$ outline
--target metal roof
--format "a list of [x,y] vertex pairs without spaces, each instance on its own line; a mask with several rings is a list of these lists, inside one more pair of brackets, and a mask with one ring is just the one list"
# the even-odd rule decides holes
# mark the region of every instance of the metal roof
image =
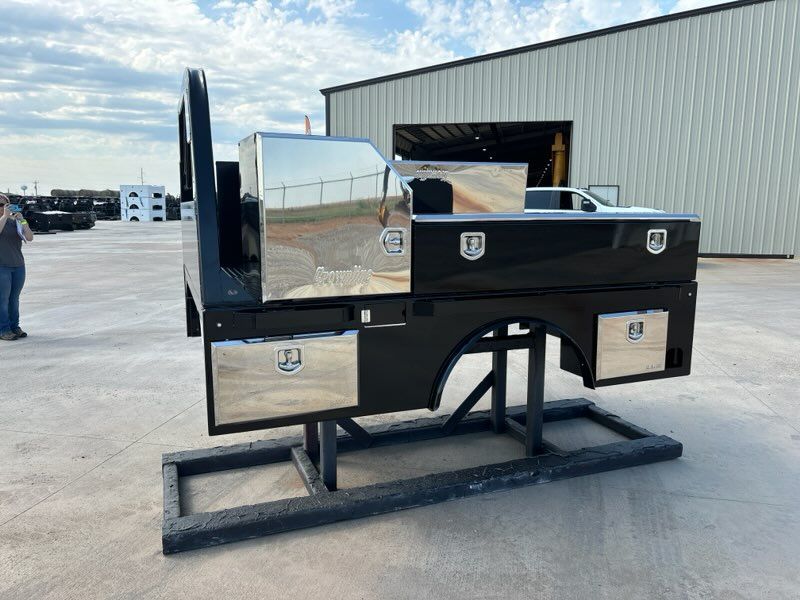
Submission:
[[602,36],[677,20],[690,18],[700,15],[733,9],[749,5],[770,2],[775,0],[735,0],[725,3],[633,22],[538,43],[438,64],[411,70],[325,88],[319,91],[326,96],[332,93],[378,83],[441,70],[512,55],[525,53],[550,47]]

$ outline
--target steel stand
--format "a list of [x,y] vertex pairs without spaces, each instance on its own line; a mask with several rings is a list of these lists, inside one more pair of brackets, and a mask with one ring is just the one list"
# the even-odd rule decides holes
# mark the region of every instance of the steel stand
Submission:
[[[492,353],[492,372],[494,375],[494,382],[492,389],[490,417],[492,424],[492,431],[495,433],[503,433],[505,430],[506,406],[507,378],[507,350],[498,350]],[[508,337],[508,326],[503,326],[494,332],[494,337]]]
[[[162,457],[164,491],[163,552],[167,554],[426,505],[491,492],[677,458],[682,455],[682,445],[674,439],[652,433],[602,409],[582,398],[544,403],[544,382],[546,335],[544,327],[534,326],[528,333],[510,336],[506,326],[498,329],[493,336],[480,339],[466,353],[493,352],[492,369],[452,414],[363,428],[351,418],[304,425],[303,436],[167,454]],[[509,461],[337,491],[336,466],[338,453],[487,431],[506,433],[523,444],[524,457]],[[182,516],[180,497],[180,477],[287,461],[292,461],[310,495]],[[542,437],[543,423],[585,417],[629,439],[572,451],[562,450]],[[529,349],[527,405],[506,407],[507,350]],[[491,388],[492,400],[490,411],[470,411]],[[337,437],[337,426],[347,433]]]

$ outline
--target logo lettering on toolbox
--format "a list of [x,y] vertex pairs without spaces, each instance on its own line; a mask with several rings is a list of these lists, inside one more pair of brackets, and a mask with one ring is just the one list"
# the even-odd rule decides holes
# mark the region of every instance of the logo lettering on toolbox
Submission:
[[314,285],[334,285],[340,287],[353,287],[366,285],[370,280],[373,273],[373,269],[364,269],[359,265],[355,265],[353,269],[345,270],[328,270],[323,267],[317,267],[313,282]]
[[428,179],[437,179],[445,181],[450,181],[450,174],[448,171],[427,166],[423,166],[416,170],[415,175],[420,181],[424,181]]

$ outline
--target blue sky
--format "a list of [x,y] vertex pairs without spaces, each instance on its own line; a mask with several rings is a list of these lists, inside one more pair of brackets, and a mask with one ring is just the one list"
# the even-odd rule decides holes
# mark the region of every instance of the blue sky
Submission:
[[320,88],[532,43],[706,5],[721,4],[723,0],[404,0],[91,0],[0,0],[0,190],[18,192],[21,185],[38,181],[40,194],[54,188],[116,188],[121,184],[137,182],[141,167],[147,183],[164,184],[174,193],[177,185],[176,108],[184,66],[205,67],[209,84],[216,159],[236,159],[236,142],[255,130],[302,132],[304,114],[310,114],[314,133],[324,133],[324,102]]

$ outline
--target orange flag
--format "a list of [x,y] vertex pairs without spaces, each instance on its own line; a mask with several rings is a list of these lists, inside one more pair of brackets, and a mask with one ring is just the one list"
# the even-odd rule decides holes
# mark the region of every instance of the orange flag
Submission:
[[310,136],[311,132],[311,124],[308,115],[304,115],[304,122],[305,134]]

